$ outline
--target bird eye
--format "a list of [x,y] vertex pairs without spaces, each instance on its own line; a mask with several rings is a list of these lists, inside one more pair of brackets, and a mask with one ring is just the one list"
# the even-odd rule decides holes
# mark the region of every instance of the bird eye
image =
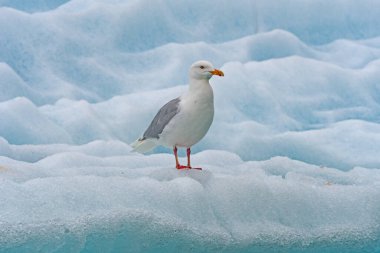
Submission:
[[201,70],[202,69],[206,68],[204,66],[200,66]]

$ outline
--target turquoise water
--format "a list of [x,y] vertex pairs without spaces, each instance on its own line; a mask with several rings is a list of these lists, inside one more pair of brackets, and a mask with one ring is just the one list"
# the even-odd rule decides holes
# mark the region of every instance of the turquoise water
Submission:
[[0,252],[14,253],[33,252],[80,252],[84,253],[101,252],[117,253],[122,252],[143,252],[147,253],[170,252],[223,252],[227,253],[240,252],[313,252],[335,253],[350,252],[373,253],[380,252],[380,238],[379,233],[375,234],[353,233],[331,235],[324,238],[314,237],[306,234],[292,235],[263,235],[258,234],[253,238],[233,238],[225,234],[214,234],[178,226],[170,227],[166,224],[160,224],[152,220],[136,216],[134,220],[104,221],[108,224],[93,223],[90,219],[83,227],[69,226],[55,223],[48,226],[36,225],[22,228],[20,223],[19,231],[14,227],[12,232],[13,236],[7,235],[8,241],[1,241]]
[[1,249],[0,252],[18,253],[27,252],[89,252],[87,253],[96,252],[160,252],[231,252],[314,252],[336,253],[347,252],[364,252],[373,253],[380,252],[380,240],[372,240],[334,241],[306,242],[305,245],[301,242],[286,244],[263,242],[254,242],[245,243],[233,242],[227,243],[223,241],[204,240],[194,238],[185,234],[165,234],[147,235],[136,233],[126,228],[124,232],[120,231],[116,234],[111,234],[96,232],[88,235],[84,244],[76,239],[74,235],[67,235],[65,244],[57,245],[52,239],[30,240],[19,245],[9,245]]

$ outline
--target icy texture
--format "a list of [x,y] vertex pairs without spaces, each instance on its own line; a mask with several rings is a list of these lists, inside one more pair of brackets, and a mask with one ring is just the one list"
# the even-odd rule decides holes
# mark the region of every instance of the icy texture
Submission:
[[[264,0],[207,1],[93,0],[0,1],[0,252],[121,252],[127,249],[131,252],[198,252],[200,248],[206,252],[304,252],[380,252],[380,247],[380,169],[380,2],[371,0],[306,1]],[[143,132],[160,106],[186,90],[188,66],[199,59],[209,60],[224,71],[225,78],[214,77],[211,81],[215,95],[215,120],[207,136],[193,148],[194,163],[205,167],[205,171],[175,171],[169,149],[160,148],[146,156],[131,153],[128,145]]]
[[39,146],[19,146],[9,145],[3,140],[0,147],[8,152],[8,157],[0,157],[1,169],[0,200],[2,204],[0,220],[0,250],[10,253],[15,246],[20,246],[13,252],[28,252],[28,247],[44,251],[91,252],[95,247],[97,252],[117,252],[120,248],[131,252],[140,251],[187,252],[192,244],[209,250],[233,252],[241,248],[245,250],[264,247],[311,249],[338,247],[342,250],[375,249],[380,233],[380,170],[358,168],[345,172],[330,168],[313,166],[283,157],[276,157],[264,162],[244,162],[235,154],[223,151],[205,151],[194,155],[193,163],[204,167],[205,171],[175,171],[172,156],[163,154],[147,156],[137,154],[129,155],[130,147],[120,142],[105,142],[99,141],[80,146],[57,145]]
[[0,0],[0,7],[9,7],[32,13],[35,12],[40,12],[49,10],[54,9],[62,4],[63,4],[70,1],[71,0],[35,0],[31,1],[19,0]]

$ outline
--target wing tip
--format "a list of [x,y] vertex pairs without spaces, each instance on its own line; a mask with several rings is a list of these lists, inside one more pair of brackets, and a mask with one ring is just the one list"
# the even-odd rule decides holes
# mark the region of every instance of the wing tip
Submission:
[[155,147],[157,146],[157,139],[145,138],[140,138],[138,139],[129,145],[132,147],[132,152],[136,152],[143,153],[147,152],[151,150]]

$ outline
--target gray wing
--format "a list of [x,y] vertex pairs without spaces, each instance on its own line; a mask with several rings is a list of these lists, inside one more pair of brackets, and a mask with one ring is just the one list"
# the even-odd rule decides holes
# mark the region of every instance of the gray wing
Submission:
[[181,99],[177,98],[170,101],[161,108],[156,115],[147,129],[144,133],[142,139],[153,138],[159,138],[159,134],[161,134],[166,125],[167,125],[174,116],[178,113],[179,109],[179,104],[180,100]]

